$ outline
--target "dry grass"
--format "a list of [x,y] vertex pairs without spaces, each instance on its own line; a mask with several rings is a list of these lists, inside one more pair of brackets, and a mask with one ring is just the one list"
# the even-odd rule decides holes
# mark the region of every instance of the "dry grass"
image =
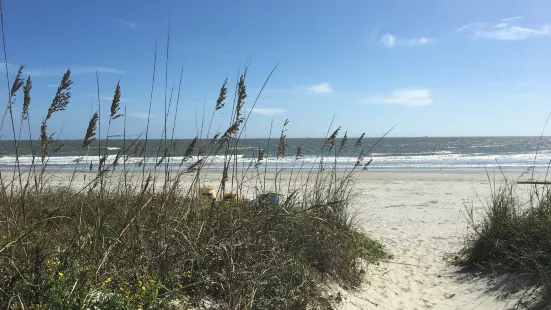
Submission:
[[[487,273],[495,275],[506,275],[511,279],[518,279],[512,282],[519,282],[520,275],[529,275],[530,281],[526,283],[532,287],[523,287],[528,293],[520,302],[527,300],[536,305],[544,304],[551,305],[551,192],[549,186],[532,186],[528,201],[522,200],[515,191],[515,185],[507,182],[503,186],[494,190],[490,199],[479,219],[471,207],[467,211],[468,217],[472,230],[459,254],[458,263],[466,267],[474,267]],[[503,288],[512,289],[511,285]]]

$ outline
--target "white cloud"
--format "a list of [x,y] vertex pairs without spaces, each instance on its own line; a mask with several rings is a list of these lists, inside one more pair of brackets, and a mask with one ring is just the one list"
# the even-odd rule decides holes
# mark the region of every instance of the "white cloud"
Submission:
[[396,42],[396,35],[386,34],[381,37],[381,41],[380,42],[386,47],[391,48],[395,46]]
[[391,94],[387,96],[375,97],[367,100],[367,102],[381,103],[386,104],[392,104],[408,106],[424,106],[429,105],[433,102],[430,90],[426,89],[404,89],[400,90],[394,90]]
[[327,82],[325,82],[307,87],[307,91],[312,93],[319,94],[323,94],[332,93],[335,91],[331,88],[331,84]]
[[542,37],[551,35],[551,26],[547,25],[543,26],[540,28],[529,28],[512,25],[508,24],[501,27],[490,29],[478,30],[474,31],[474,35],[481,38],[499,40],[509,41],[522,40],[527,39],[533,37]]
[[454,30],[457,32],[461,32],[466,30],[472,27],[473,25],[474,24],[471,23],[467,24],[456,29]]
[[420,37],[422,38],[416,38],[410,39],[405,42],[405,45],[410,46],[420,46],[425,45],[429,43],[429,39],[428,39],[424,37]]
[[48,84],[47,87],[52,88],[56,88],[60,85],[58,84]]
[[456,29],[455,32],[468,32],[473,36],[479,38],[495,40],[508,41],[522,40],[534,37],[540,37],[551,36],[551,25],[545,25],[533,28],[515,25],[514,22],[522,19],[521,15],[516,17],[506,18],[495,24],[481,23],[471,23]]
[[251,108],[247,109],[246,110],[254,114],[258,114],[270,116],[284,114],[286,111],[286,109],[274,108],[258,108],[250,109]]
[[[91,66],[75,66],[70,68],[72,74],[91,74],[97,71],[98,73],[123,75],[127,72],[112,68],[100,66],[95,67]],[[55,69],[47,68],[33,68],[27,69],[23,70],[25,75],[30,75],[34,77],[49,76],[62,76],[66,72],[67,68],[59,68]],[[11,72],[15,70],[16,71],[15,67],[10,64],[9,67]],[[0,71],[5,72],[5,67],[0,65]]]
[[[104,101],[112,101],[113,99],[113,97],[108,97],[107,96],[99,98]],[[120,102],[122,103],[126,102],[130,102],[130,100],[126,98],[120,98]]]
[[499,23],[493,26],[495,28],[504,28],[510,25],[508,24],[510,23],[503,22],[505,23]]
[[[53,68],[27,68],[27,67],[23,70],[24,75],[30,75],[35,77],[40,76],[61,76],[65,73],[67,69],[71,69],[71,74],[89,74],[97,72],[99,73],[112,74],[124,75],[127,73],[125,71],[113,68],[102,66],[84,66],[74,65],[76,66],[61,68],[63,67]],[[11,63],[7,63],[8,71],[16,73],[19,67]],[[3,61],[0,65],[0,72],[5,72],[6,66]],[[53,85],[48,87],[54,87]]]
[[101,66],[94,67],[94,66],[76,66],[72,68],[71,67],[71,72],[77,74],[85,74],[94,73],[97,71],[98,73],[115,74],[122,75],[126,74],[126,72],[118,69]]
[[[148,117],[148,113],[142,112],[131,112],[126,114],[128,115],[126,116],[134,118],[147,119]],[[157,115],[155,115],[151,114],[150,116],[149,114],[149,118],[157,118]]]
[[521,19],[523,18],[522,16],[516,16],[518,17],[505,18],[501,20],[504,22],[509,22]]
[[136,29],[137,25],[134,23],[124,19],[116,19],[113,21],[115,21],[126,26],[130,29],[132,30]]
[[25,73],[32,76],[32,77],[49,76],[61,76],[66,70],[67,69],[62,70],[48,69],[27,69],[29,70],[24,70],[24,74]]
[[416,46],[423,46],[435,41],[436,40],[429,39],[425,37],[412,38],[404,39],[399,38],[395,35],[386,33],[388,34],[383,35],[380,40],[380,44],[388,48],[392,48],[396,46],[407,46],[411,47]]

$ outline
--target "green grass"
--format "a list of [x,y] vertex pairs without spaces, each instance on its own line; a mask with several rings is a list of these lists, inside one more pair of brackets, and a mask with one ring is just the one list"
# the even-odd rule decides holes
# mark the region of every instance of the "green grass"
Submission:
[[[1,206],[16,201],[27,205],[26,226],[21,221],[11,223],[11,236],[3,235],[0,241],[0,304],[5,308],[81,309],[96,305],[102,308],[162,308],[177,299],[186,307],[194,307],[198,301],[208,299],[227,309],[303,309],[306,305],[320,306],[328,303],[319,290],[319,275],[324,274],[327,278],[353,287],[359,285],[367,265],[388,257],[382,245],[359,233],[345,212],[347,205],[341,201],[310,205],[298,201],[289,201],[279,207],[247,200],[211,203],[174,196],[157,195],[149,192],[128,192],[123,188],[100,191],[77,192],[66,188],[48,188],[40,195],[15,193],[0,199]],[[7,228],[4,222],[0,229],[4,234]]]
[[515,191],[516,186],[507,183],[494,192],[480,220],[476,219],[473,211],[469,209],[469,217],[472,230],[459,256],[459,262],[465,266],[478,267],[495,275],[509,275],[512,279],[521,274],[529,274],[535,281],[535,290],[531,290],[530,297],[539,303],[551,305],[551,192],[549,186],[539,187],[533,186],[530,192],[529,198],[522,200]]

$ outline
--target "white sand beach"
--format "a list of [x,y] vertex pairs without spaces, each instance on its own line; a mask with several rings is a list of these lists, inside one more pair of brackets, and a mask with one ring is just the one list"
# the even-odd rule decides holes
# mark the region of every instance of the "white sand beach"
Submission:
[[[468,231],[464,211],[465,206],[474,203],[475,210],[481,211],[483,205],[480,200],[488,197],[492,193],[486,172],[370,172],[362,175],[357,203],[364,229],[377,239],[385,243],[395,258],[391,262],[382,264],[371,269],[369,275],[369,282],[358,292],[345,295],[345,309],[508,309],[516,303],[520,294],[503,299],[501,292],[492,292],[493,285],[485,280],[475,279],[464,274],[458,273],[458,268],[452,265],[445,259],[458,250],[465,235]],[[511,173],[506,176],[512,179],[519,177],[521,173]],[[502,181],[504,176],[495,174],[496,180]],[[519,191],[525,190],[520,186]]]

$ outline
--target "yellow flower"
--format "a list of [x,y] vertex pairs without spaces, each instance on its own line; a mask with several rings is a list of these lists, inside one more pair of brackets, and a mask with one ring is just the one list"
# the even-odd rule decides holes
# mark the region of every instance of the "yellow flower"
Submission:
[[110,283],[112,279],[109,277],[106,279],[105,279],[103,283],[105,284]]
[[3,235],[2,238],[3,239],[7,239],[7,236]]
[[140,280],[138,280],[138,284],[141,286],[142,285],[142,281]]
[[58,271],[57,275],[58,273],[58,277],[59,279],[63,278],[64,274],[63,273]]
[[145,288],[147,287],[143,286],[140,288],[144,291],[147,289]]
[[121,292],[125,290],[121,287],[119,287],[119,289]]
[[154,278],[153,280],[152,278],[150,281],[151,284],[154,284],[155,282]]

